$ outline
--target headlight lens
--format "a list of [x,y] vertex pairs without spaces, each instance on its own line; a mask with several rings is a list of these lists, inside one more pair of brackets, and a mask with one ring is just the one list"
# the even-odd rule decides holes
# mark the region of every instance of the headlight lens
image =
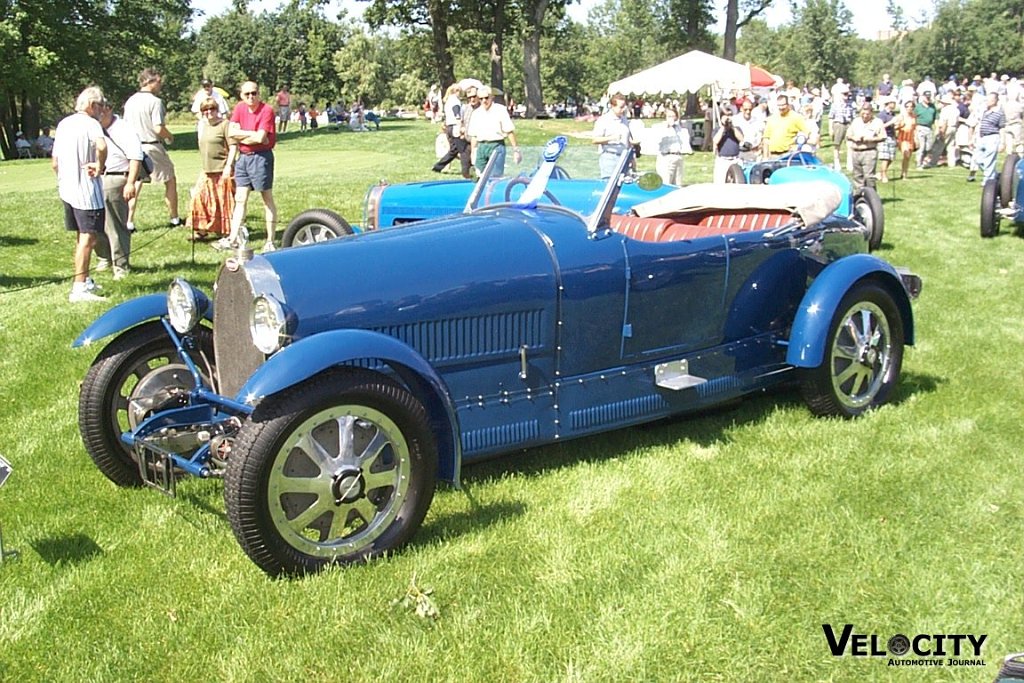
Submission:
[[287,337],[287,323],[285,311],[282,306],[274,297],[265,294],[257,297],[253,302],[250,314],[250,330],[253,342],[257,349],[263,353],[269,355],[280,349]]
[[198,323],[207,309],[209,302],[206,296],[194,288],[187,282],[180,278],[175,278],[168,290],[167,297],[167,305],[168,317],[173,328],[180,334],[185,334],[192,330]]

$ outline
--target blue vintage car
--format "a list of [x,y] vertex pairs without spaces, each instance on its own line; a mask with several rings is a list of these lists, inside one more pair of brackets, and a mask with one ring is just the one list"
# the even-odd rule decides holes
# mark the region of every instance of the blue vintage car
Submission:
[[179,278],[164,295],[153,294],[122,303],[97,319],[73,344],[80,348],[111,336],[81,384],[79,424],[86,450],[103,474],[120,486],[149,485],[173,494],[178,476],[223,477],[227,517],[241,547],[268,575],[301,574],[390,552],[412,537],[431,503],[437,480],[459,483],[462,466],[485,458],[697,410],[784,383],[797,383],[812,412],[852,418],[889,400],[899,381],[905,345],[915,341],[911,303],[921,280],[867,253],[867,231],[860,223],[833,215],[841,197],[829,184],[813,183],[771,187],[708,185],[679,189],[621,215],[613,212],[624,182],[630,181],[628,150],[599,197],[584,211],[563,206],[549,184],[562,143],[554,140],[544,165],[515,202],[493,202],[491,170],[484,172],[463,214],[259,256],[243,249],[224,262],[211,297]]
[[793,182],[824,181],[835,185],[840,191],[842,199],[836,210],[837,215],[853,218],[869,229],[869,250],[873,251],[881,245],[884,233],[884,211],[881,199],[875,188],[867,186],[854,193],[849,179],[842,173],[825,163],[816,155],[814,148],[798,140],[796,151],[781,156],[777,158],[750,163],[736,164],[728,170],[727,182],[734,183],[769,184],[776,185]]
[[1015,200],[1021,197],[1024,190],[1024,161],[1020,158],[1024,149],[1024,145],[1017,145],[1017,149],[1006,156],[999,178],[987,181],[982,190],[980,221],[980,233],[983,238],[990,238],[999,235],[1001,220],[1005,218],[1013,222],[1017,227],[1018,232],[1024,231],[1024,206]]
[[[438,218],[463,211],[476,185],[473,181],[458,179],[390,184],[384,180],[370,188],[365,196],[362,224],[354,225],[332,210],[320,208],[304,211],[291,220],[282,237],[283,247],[299,246],[328,240],[347,234],[385,229],[427,219]],[[597,150],[595,145],[566,146],[548,182],[550,193],[557,196],[561,204],[569,208],[585,211],[599,199],[607,183],[594,179],[598,172]],[[515,200],[541,166],[543,149],[524,147],[521,163],[508,158],[506,164],[510,172],[507,178],[497,179],[487,189],[486,202],[495,203]],[[642,187],[635,182],[623,187],[616,201],[615,211],[622,214],[635,205],[661,196],[673,190],[675,186]]]

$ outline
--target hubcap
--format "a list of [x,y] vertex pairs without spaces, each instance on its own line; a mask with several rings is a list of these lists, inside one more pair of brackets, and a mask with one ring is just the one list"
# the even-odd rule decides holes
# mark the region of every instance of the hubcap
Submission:
[[880,391],[890,372],[892,360],[892,341],[888,319],[878,306],[870,302],[860,302],[847,311],[834,336],[831,350],[832,382],[838,399],[849,408],[859,409],[871,403]]
[[272,462],[267,487],[267,501],[272,522],[278,534],[292,547],[308,555],[327,558],[359,552],[370,545],[388,529],[397,516],[408,493],[411,460],[408,443],[397,425],[385,414],[367,406],[345,405],[324,410],[307,419],[289,434]]
[[314,224],[307,224],[297,232],[294,241],[294,245],[305,245],[327,241],[338,237],[334,230],[322,224]]

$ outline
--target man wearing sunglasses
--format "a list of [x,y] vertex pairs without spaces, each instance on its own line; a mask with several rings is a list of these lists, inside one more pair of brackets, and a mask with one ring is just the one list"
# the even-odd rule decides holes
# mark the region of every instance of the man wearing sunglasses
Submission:
[[247,80],[240,88],[241,101],[236,105],[230,118],[229,135],[239,146],[239,156],[235,166],[235,180],[236,184],[235,207],[232,217],[230,234],[213,245],[219,249],[228,249],[237,247],[239,243],[239,232],[246,215],[247,203],[250,193],[254,191],[260,192],[264,205],[265,221],[267,238],[262,252],[273,251],[276,220],[276,207],[272,192],[274,173],[274,158],[273,149],[276,143],[275,114],[272,107],[261,100],[257,83]]

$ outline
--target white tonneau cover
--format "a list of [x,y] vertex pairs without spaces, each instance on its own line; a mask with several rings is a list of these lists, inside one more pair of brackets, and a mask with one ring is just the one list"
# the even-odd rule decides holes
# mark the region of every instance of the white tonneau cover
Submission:
[[692,212],[707,213],[717,210],[788,211],[799,216],[806,227],[814,225],[833,213],[840,206],[842,199],[840,191],[834,184],[824,181],[782,183],[777,185],[724,184],[697,184],[684,187],[658,198],[634,206],[633,211],[640,217],[677,216]]

